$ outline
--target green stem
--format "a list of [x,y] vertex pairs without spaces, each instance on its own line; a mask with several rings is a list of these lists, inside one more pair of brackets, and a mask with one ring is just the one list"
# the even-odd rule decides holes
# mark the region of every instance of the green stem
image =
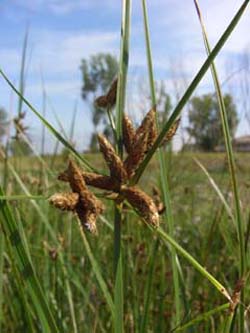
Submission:
[[200,322],[207,320],[213,315],[226,310],[229,308],[230,304],[231,303],[226,303],[224,304],[219,306],[209,311],[198,316],[187,323],[177,328],[174,332],[179,332],[185,330],[190,327]]
[[[129,42],[130,28],[131,4],[130,0],[123,0],[121,27],[121,34],[120,55],[118,79],[116,110],[116,142],[118,154],[122,159],[123,151],[122,128],[122,120],[125,106],[127,77],[129,57]],[[114,294],[115,312],[114,329],[115,333],[122,333],[124,329],[123,326],[123,302],[124,304],[123,295],[123,269],[122,264],[121,241],[121,225],[122,215],[121,210],[117,207],[115,207],[114,232],[114,265],[115,287]]]
[[[163,149],[160,149],[159,154],[160,167],[161,183],[163,184],[162,188],[163,188],[164,203],[166,207],[166,213],[164,213],[165,217],[168,222],[169,233],[172,237],[174,233],[174,223],[172,213],[170,198],[170,194],[168,181],[167,176],[167,168],[166,161],[164,157]],[[156,107],[157,104],[156,97],[154,79],[152,58],[152,54],[151,50],[149,28],[146,2],[147,0],[142,0],[143,13],[144,21],[144,25],[146,45],[147,56],[148,66],[148,72],[150,85],[151,95],[152,107]],[[175,326],[181,321],[181,311],[180,292],[180,288],[178,272],[177,261],[177,257],[175,249],[171,247],[171,261],[173,273],[175,304],[176,313],[175,316]],[[157,120],[157,115],[155,119]],[[159,127],[157,122],[157,127]]]
[[108,106],[107,111],[107,112],[109,120],[110,125],[113,133],[115,143],[116,141],[117,143],[117,135],[115,127],[115,123],[110,109]]

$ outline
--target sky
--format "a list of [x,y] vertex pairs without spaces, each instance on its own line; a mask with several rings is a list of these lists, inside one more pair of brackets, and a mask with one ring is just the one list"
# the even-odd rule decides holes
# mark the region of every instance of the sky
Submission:
[[[69,134],[72,115],[77,105],[77,118],[74,139],[79,150],[86,149],[93,129],[90,108],[81,98],[81,89],[82,81],[80,69],[81,59],[86,59],[99,52],[107,52],[119,57],[120,39],[120,26],[122,1],[114,0],[0,0],[0,30],[1,34],[0,67],[14,84],[18,86],[20,73],[22,49],[25,32],[29,30],[27,55],[28,63],[25,78],[25,96],[40,113],[45,107],[47,120],[60,130],[57,119],[59,119],[65,131]],[[163,80],[169,93],[173,96],[173,107],[175,104],[174,83],[177,84],[179,94],[181,95],[201,66],[206,58],[201,32],[193,1],[159,0],[147,0],[155,80]],[[135,0],[132,2],[131,31],[127,103],[126,112],[138,119],[149,110],[144,110],[142,105],[137,105],[136,99],[130,99],[131,91],[138,90],[138,82],[147,87],[147,67],[141,1]],[[250,48],[250,19],[249,8],[216,60],[221,81],[226,80],[233,72],[237,72],[242,66],[240,62],[243,53]],[[244,0],[199,0],[211,46],[215,44]],[[9,117],[13,117],[17,109],[17,97],[0,77],[0,105],[9,112]],[[41,137],[41,123],[26,107],[27,111],[27,121],[30,135],[39,152]],[[211,75],[207,74],[197,89],[196,94],[201,94],[213,90]],[[237,73],[223,86],[224,91],[237,90]],[[236,135],[249,134],[250,130],[244,118],[242,118]],[[46,151],[51,152],[54,148],[54,141],[49,133],[46,137]],[[45,90],[47,99],[44,107],[43,91]],[[240,97],[235,93],[236,104]]]

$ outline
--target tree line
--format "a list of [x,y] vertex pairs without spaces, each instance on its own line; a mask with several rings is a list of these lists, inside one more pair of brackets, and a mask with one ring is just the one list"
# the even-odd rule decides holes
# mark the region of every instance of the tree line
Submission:
[[[118,62],[115,56],[108,53],[99,53],[92,56],[88,59],[83,59],[80,66],[82,80],[81,97],[88,105],[91,110],[92,120],[94,128],[89,145],[90,152],[98,150],[97,143],[97,133],[101,132],[112,141],[112,131],[106,109],[99,106],[94,102],[97,97],[107,92],[110,86],[116,77],[118,72]],[[223,135],[220,117],[220,110],[216,94],[212,93],[207,93],[200,96],[195,96],[190,100],[187,112],[188,114],[188,122],[182,128],[188,137],[182,148],[186,150],[214,151],[218,146],[223,145]],[[9,146],[9,151],[15,156],[28,155],[32,152],[25,138],[28,134],[28,127],[24,125],[25,119],[25,112],[18,112],[18,115],[12,119],[8,119],[8,114],[2,106],[0,109],[0,140],[2,145],[9,132],[10,124],[14,125],[14,134],[11,138]],[[158,98],[157,105],[157,109],[159,116],[159,122],[160,126],[167,121],[172,109],[171,97],[167,92],[163,82],[157,85],[157,94]],[[239,122],[235,103],[232,94],[224,94],[224,101],[227,112],[231,136],[234,137]]]

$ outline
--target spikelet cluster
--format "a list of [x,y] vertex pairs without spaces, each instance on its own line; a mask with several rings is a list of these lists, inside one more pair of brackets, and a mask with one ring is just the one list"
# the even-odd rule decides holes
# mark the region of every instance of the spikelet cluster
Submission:
[[99,107],[102,108],[111,108],[115,105],[116,101],[117,87],[118,81],[116,78],[111,85],[106,95],[103,95],[99,97],[95,100],[95,104]]
[[104,207],[101,201],[97,199],[93,193],[89,190],[82,175],[80,168],[72,161],[70,161],[67,170],[60,174],[58,178],[63,181],[68,182],[71,188],[72,192],[68,193],[57,193],[52,196],[49,200],[51,204],[61,210],[65,210],[75,212],[81,222],[82,226],[88,230],[92,233],[97,233],[96,221],[99,214],[103,213]]
[[[80,220],[83,227],[93,233],[97,233],[97,228],[96,223],[98,215],[103,212],[104,206],[100,200],[90,191],[89,187],[93,187],[107,191],[102,195],[115,200],[118,204],[125,200],[134,208],[144,221],[154,227],[159,227],[159,214],[163,213],[165,208],[161,201],[159,190],[154,187],[152,198],[137,186],[131,186],[130,181],[141,164],[147,152],[151,149],[157,139],[156,111],[153,107],[145,116],[140,126],[136,129],[128,116],[124,114],[122,127],[123,135],[123,144],[127,153],[123,161],[106,137],[100,134],[98,136],[99,147],[105,161],[109,170],[109,175],[103,175],[95,173],[82,171],[73,161],[70,161],[67,169],[63,172],[59,174],[58,179],[69,183],[72,192],[68,193],[57,193],[50,198],[50,203],[56,207],[62,210],[75,212]],[[107,108],[114,106],[116,102],[117,79],[112,84],[107,94],[99,97],[95,102],[97,106]],[[162,143],[163,144],[171,140],[175,134],[179,124],[179,120],[177,120],[167,133]]]
[[29,127],[24,125],[24,121],[26,114],[25,112],[20,112],[17,117],[16,116],[13,120],[15,131],[15,136],[14,134],[13,139],[18,140],[20,140],[20,137],[23,135],[27,135],[27,131]]

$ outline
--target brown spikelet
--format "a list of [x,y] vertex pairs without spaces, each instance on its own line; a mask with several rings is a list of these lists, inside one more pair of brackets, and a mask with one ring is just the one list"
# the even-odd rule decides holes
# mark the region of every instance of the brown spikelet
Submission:
[[114,106],[116,102],[116,98],[117,90],[118,79],[115,79],[112,83],[106,95],[103,95],[97,98],[96,97],[95,103],[97,106],[103,108],[112,107]]
[[125,148],[128,154],[133,150],[133,147],[135,139],[136,133],[131,120],[127,115],[124,115],[123,118],[123,140]]
[[[114,181],[109,176],[101,175],[94,173],[93,173],[82,171],[81,173],[84,180],[86,184],[87,185],[95,187],[109,191],[114,191],[118,188],[117,187]],[[69,182],[68,172],[67,170],[59,174],[58,179],[65,182]]]
[[68,170],[66,170],[62,172],[58,175],[57,179],[61,181],[68,182],[69,182]]
[[115,182],[108,176],[96,174],[97,173],[82,172],[82,175],[87,185],[110,191],[114,191],[118,188],[115,186]]
[[156,205],[155,204],[152,198],[149,196],[144,192],[138,188],[136,187],[131,187],[127,188],[123,188],[121,192],[121,193],[125,198],[138,212],[144,219],[146,222],[155,227],[159,227],[159,216]]
[[144,131],[136,141],[133,147],[133,149],[127,157],[125,161],[124,162],[124,166],[128,175],[128,178],[131,178],[143,159],[145,154],[146,149],[147,151],[148,133]]
[[141,125],[137,128],[136,133],[136,137],[139,138],[142,133],[149,130],[153,123],[155,123],[155,112],[156,112],[155,108],[152,108],[146,115],[142,121]]
[[80,169],[76,164],[76,163],[71,160],[70,159],[67,171],[68,175],[68,179],[72,190],[74,192],[79,193],[80,196],[84,197],[87,191],[88,192],[89,192],[84,180],[82,176],[82,173]]
[[101,151],[108,166],[110,170],[110,175],[114,182],[116,181],[120,184],[125,181],[126,181],[127,177],[127,174],[122,162],[120,158],[115,151],[113,147],[110,143],[104,136],[99,134],[98,139],[100,147],[100,151]]
[[151,149],[156,139],[158,134],[157,133],[157,129],[156,124],[155,117],[154,115],[154,119],[153,119],[149,128],[149,132],[147,146],[147,151]]
[[102,95],[104,96],[101,96],[95,99],[95,105],[101,108],[106,108],[108,105],[108,101],[106,95]]
[[116,102],[117,88],[118,83],[118,79],[115,79],[111,85],[109,90],[107,94],[106,95],[107,102],[109,107],[113,107],[114,106]]
[[76,212],[81,222],[81,225],[89,231],[94,234],[98,233],[97,232],[96,222],[98,215],[102,213],[104,209],[104,207],[102,203],[90,192],[88,192],[88,194],[83,198],[80,197],[80,199],[76,207]]
[[68,180],[70,184],[72,191],[79,194],[79,199],[77,204],[75,210],[81,222],[82,226],[91,232],[96,234],[96,220],[99,214],[103,211],[104,207],[102,203],[95,197],[93,193],[89,191],[82,175],[82,172],[76,164],[72,161],[70,161],[68,167],[67,171],[68,175]]
[[164,139],[163,140],[162,145],[163,145],[169,142],[173,137],[175,135],[180,123],[180,119],[182,118],[178,118],[170,128],[167,133]]
[[61,210],[72,211],[74,211],[77,204],[79,200],[79,194],[70,192],[71,193],[57,193],[53,195],[49,198],[49,203],[58,208]]
[[231,303],[229,308],[229,312],[233,313],[234,312],[236,307],[240,301],[240,297],[241,291],[245,284],[245,279],[239,279],[236,284],[234,289],[233,294],[231,298]]

